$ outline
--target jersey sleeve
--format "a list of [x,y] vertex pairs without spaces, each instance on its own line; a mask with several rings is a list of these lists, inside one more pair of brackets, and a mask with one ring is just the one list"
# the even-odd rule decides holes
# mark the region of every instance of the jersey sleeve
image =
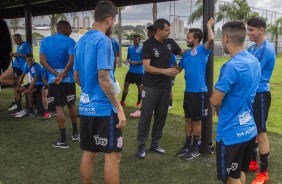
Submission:
[[260,61],[261,69],[263,69],[267,64],[268,66],[268,67],[272,69],[274,68],[276,56],[275,53],[268,51],[270,50],[265,50],[265,52],[261,58],[260,57]]
[[151,59],[151,53],[148,42],[146,42],[148,41],[144,42],[142,52],[142,59]]
[[200,47],[202,53],[206,54],[204,55],[208,55],[213,51],[211,49],[207,49],[204,45],[203,43]]
[[23,66],[22,70],[23,68],[23,73],[26,74],[29,72],[29,68],[27,63]]
[[39,49],[40,54],[45,54],[45,45],[44,47],[45,43],[45,39],[44,38],[41,42],[40,47],[40,51]]
[[228,93],[232,87],[233,85],[236,81],[237,77],[237,73],[235,69],[232,65],[227,63],[222,67],[220,72],[219,79],[216,84],[215,87],[215,88],[224,93]]
[[[78,55],[74,54],[74,60],[73,69],[74,71],[78,71],[78,61],[77,56]],[[74,49],[76,52],[77,47],[76,45]]]
[[120,46],[117,40],[114,39],[113,46],[114,44],[115,53],[117,56],[118,58],[119,56],[119,52]]
[[70,39],[70,41],[68,51],[69,56],[70,55],[74,54],[75,41],[72,39]]
[[171,40],[173,52],[174,55],[178,55],[181,51],[181,49],[177,43],[172,39]]
[[108,38],[104,38],[100,40],[97,45],[97,70],[108,70],[112,69],[113,65],[113,61],[112,54],[113,54],[111,40]]
[[26,53],[26,54],[31,53],[32,53],[32,48],[30,44],[29,43],[25,43],[24,45]]
[[178,67],[182,68],[183,70],[184,66],[184,65],[185,53],[178,64]]

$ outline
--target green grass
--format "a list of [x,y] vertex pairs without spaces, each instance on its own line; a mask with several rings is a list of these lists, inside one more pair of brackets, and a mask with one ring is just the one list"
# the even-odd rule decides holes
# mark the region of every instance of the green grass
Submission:
[[[80,183],[79,168],[79,164],[81,156],[81,151],[78,143],[69,141],[70,148],[65,150],[51,147],[51,142],[56,140],[59,136],[56,122],[54,118],[43,122],[39,116],[31,119],[16,119],[11,117],[6,110],[13,98],[12,93],[12,89],[3,89],[0,93],[0,178],[0,184],[13,184],[17,183],[28,184],[38,183],[43,184],[75,184]],[[149,151],[145,160],[140,160],[135,157],[136,147],[136,139],[138,119],[131,118],[127,115],[137,109],[133,107],[137,99],[137,91],[136,86],[131,85],[124,110],[127,116],[128,126],[123,130],[124,142],[121,165],[121,183],[126,184],[183,184],[214,184],[219,183],[216,178],[215,154],[208,157],[202,156],[190,161],[183,161],[174,155],[182,145],[184,132],[183,113],[182,105],[183,101],[183,93],[185,86],[182,72],[176,79],[175,86],[173,87],[174,101],[173,107],[169,112],[161,141],[161,145],[165,148],[167,153],[164,155],[159,155]],[[282,146],[282,124],[281,120],[282,104],[281,94],[282,78],[280,70],[282,66],[282,57],[279,55],[271,82],[272,98],[272,102],[269,117],[269,122],[268,133],[270,141],[271,153],[269,168],[270,172],[270,183],[277,184],[282,183],[282,178],[281,174],[282,162],[281,150]],[[94,170],[94,183],[103,183],[103,157],[101,153],[96,160]],[[215,70],[215,82],[218,76],[219,68],[228,58],[215,58],[214,66]],[[127,67],[117,68],[116,76],[122,87]],[[68,113],[66,111],[67,127],[67,135],[69,139],[72,130]],[[247,183],[249,183],[256,175],[252,173],[247,175]],[[213,131],[213,135],[215,135],[216,122],[214,122]],[[127,54],[124,52],[123,57]]]

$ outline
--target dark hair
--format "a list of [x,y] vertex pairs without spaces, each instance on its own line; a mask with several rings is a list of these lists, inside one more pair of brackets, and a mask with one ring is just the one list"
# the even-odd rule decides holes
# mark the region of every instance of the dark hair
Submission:
[[239,44],[243,44],[246,36],[246,28],[244,22],[238,20],[234,20],[226,23],[222,26],[222,34],[224,35],[228,35],[234,43]]
[[114,3],[110,1],[106,0],[103,0],[98,2],[95,8],[94,16],[95,22],[102,22],[106,20],[107,18],[111,17],[115,17],[117,14],[117,9]]
[[68,21],[64,20],[60,20],[57,24],[57,32],[60,32],[65,28],[71,27],[70,23]]
[[247,25],[250,26],[258,28],[262,28],[266,29],[266,22],[264,18],[260,17],[254,17],[247,21]]
[[19,34],[14,34],[13,37],[16,38],[21,38],[23,37]]
[[33,53],[28,53],[27,55],[26,53],[26,58],[33,58]]
[[169,26],[170,26],[169,20],[168,22],[166,19],[157,19],[154,23],[154,30],[157,31],[157,29],[163,30],[165,26],[165,24]]
[[150,25],[146,28],[149,30],[155,32],[154,25]]
[[189,33],[193,33],[193,37],[196,38],[198,38],[199,42],[201,42],[203,35],[203,33],[201,29],[197,28],[191,28],[189,31]]
[[134,34],[133,37],[134,38],[140,38],[142,37],[138,34]]

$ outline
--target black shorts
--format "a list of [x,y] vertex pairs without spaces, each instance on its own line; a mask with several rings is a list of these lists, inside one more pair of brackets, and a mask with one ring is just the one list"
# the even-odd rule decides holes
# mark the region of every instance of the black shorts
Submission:
[[48,96],[49,96],[48,100],[49,102],[49,99],[53,99],[54,101],[55,106],[59,106],[62,107],[66,105],[70,105],[75,104],[76,98],[76,92],[75,83],[62,83],[58,85],[51,83],[50,85],[49,83]]
[[249,163],[250,163],[254,147],[254,142],[255,144],[256,137],[255,137],[250,140],[249,141],[237,144],[229,145],[224,145],[223,142],[216,142],[216,154],[217,172],[217,176],[218,180],[220,180],[225,183],[227,182],[228,177],[231,177],[235,179],[239,179],[241,175],[241,171],[245,172],[245,173],[249,171]]
[[197,121],[205,119],[205,118],[208,114],[208,107],[209,103],[208,94],[205,92],[193,93],[195,92],[185,92],[184,95],[184,101],[183,106],[185,117],[186,118],[191,118],[193,122],[194,121]]
[[134,83],[139,86],[140,85],[143,83],[143,74],[140,74],[129,72],[126,74],[125,81],[126,83],[130,83],[134,84]]
[[116,126],[117,125],[119,121],[116,113],[112,112],[113,113],[109,116],[102,116],[98,117],[90,116],[84,116],[80,115],[80,148],[83,150],[93,152],[102,152],[106,153],[117,152],[121,152],[122,150],[122,131],[121,129],[117,129]]
[[20,77],[22,75],[23,71],[19,68],[13,67],[14,79],[16,79]]
[[[37,89],[38,92],[41,92],[43,85],[35,85],[33,88]],[[27,89],[30,87],[30,83],[26,84],[23,86],[26,90]]]
[[258,134],[263,133],[261,132],[265,133],[267,129],[267,123],[268,115],[270,107],[271,101],[271,95],[270,91],[266,92],[260,92],[256,93],[256,94],[253,105],[254,119],[256,123],[257,129]]

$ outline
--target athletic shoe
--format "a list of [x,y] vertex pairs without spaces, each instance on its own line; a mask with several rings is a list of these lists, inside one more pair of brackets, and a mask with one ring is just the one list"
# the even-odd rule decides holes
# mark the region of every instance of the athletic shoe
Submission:
[[249,170],[253,172],[257,172],[259,168],[257,161],[253,160],[251,160],[249,166]]
[[10,115],[13,116],[17,115],[21,110],[15,110],[11,112]]
[[52,116],[56,116],[56,112],[54,111],[55,112],[50,112],[51,117]]
[[120,105],[123,106],[125,106],[125,102],[124,101],[120,101]]
[[49,112],[44,112],[42,119],[45,120],[51,118],[51,116]]
[[69,148],[69,144],[68,146],[67,141],[64,141],[64,142],[60,139],[56,141],[57,142],[52,143],[52,146],[56,148]]
[[21,117],[29,118],[37,116],[36,115],[36,113],[34,112],[30,112],[28,113],[27,113]]
[[143,144],[139,146],[137,152],[136,156],[141,159],[145,159],[146,154],[145,149],[145,145]]
[[180,150],[181,151],[179,151],[175,154],[180,157],[182,156],[189,151],[190,151],[191,147],[191,146],[184,145]]
[[79,141],[80,140],[80,136],[78,132],[74,132],[71,137],[73,141]]
[[141,111],[140,110],[136,110],[134,113],[130,113],[130,116],[135,118],[139,118],[141,115]]
[[13,111],[17,109],[17,105],[15,104],[14,104],[7,110],[9,111]]
[[199,156],[200,154],[198,149],[192,149],[187,152],[182,156],[180,157],[185,160],[190,160],[194,158]]
[[17,113],[16,113],[15,117],[18,118],[20,118],[26,115],[27,113],[27,111],[26,110],[22,110],[20,111]]
[[141,108],[141,103],[136,103],[135,107],[140,108]]
[[168,110],[172,109],[172,106],[169,105],[168,109],[170,109]]
[[267,171],[263,172],[259,172],[256,178],[255,177],[255,181],[254,179],[251,184],[266,184],[268,181],[269,180],[268,173]]
[[153,151],[154,151],[160,154],[165,154],[165,150],[158,145],[160,144],[152,144],[150,149]]

